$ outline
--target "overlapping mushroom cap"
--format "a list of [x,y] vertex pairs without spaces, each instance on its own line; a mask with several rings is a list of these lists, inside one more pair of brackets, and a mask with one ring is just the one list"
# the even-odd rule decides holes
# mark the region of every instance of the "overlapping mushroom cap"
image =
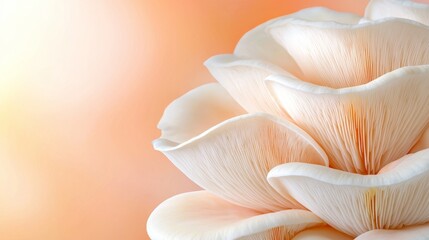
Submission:
[[391,238],[392,231],[406,238],[422,239],[429,234],[429,201],[429,25],[429,5],[400,0],[374,0],[369,3],[364,17],[322,8],[311,8],[267,22],[250,31],[240,40],[233,54],[214,56],[204,63],[219,83],[207,84],[189,92],[168,106],[159,124],[162,134],[154,143],[155,149],[162,151],[184,174],[207,191],[182,194],[165,201],[152,214],[148,222],[148,233],[152,239],[351,239]]

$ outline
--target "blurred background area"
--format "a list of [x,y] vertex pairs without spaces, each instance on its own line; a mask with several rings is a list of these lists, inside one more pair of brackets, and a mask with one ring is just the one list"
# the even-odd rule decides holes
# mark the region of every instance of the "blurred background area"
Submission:
[[199,189],[182,174],[161,154],[152,150],[151,141],[160,136],[156,126],[165,107],[173,100],[198,85],[214,81],[201,63],[213,55],[232,52],[236,43],[244,33],[266,20],[312,6],[323,6],[362,14],[367,1],[346,0],[340,1],[216,0],[184,1],[164,0],[113,0],[109,1],[85,0],[0,0],[0,240],[59,240],[78,239],[127,240],[148,239],[146,232],[146,221],[151,211],[162,201],[176,194]]

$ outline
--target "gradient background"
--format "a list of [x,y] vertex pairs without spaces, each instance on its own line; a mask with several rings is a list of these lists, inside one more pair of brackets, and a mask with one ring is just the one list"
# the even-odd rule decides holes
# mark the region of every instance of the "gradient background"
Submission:
[[161,154],[152,150],[151,141],[159,136],[156,125],[165,107],[174,99],[202,83],[213,81],[201,63],[212,55],[232,52],[236,43],[245,32],[266,20],[311,6],[322,5],[338,10],[355,12],[362,14],[367,1],[345,0],[341,1],[215,0],[158,0],[87,1],[83,0],[0,0],[0,239],[64,240],[73,239],[108,239],[123,240],[146,239],[146,220],[150,213],[160,202],[175,194],[198,189]]

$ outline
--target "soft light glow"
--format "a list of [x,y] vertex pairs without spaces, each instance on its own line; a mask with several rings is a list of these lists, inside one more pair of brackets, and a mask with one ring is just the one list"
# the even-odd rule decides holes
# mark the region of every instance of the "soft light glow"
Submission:
[[0,213],[0,239],[147,239],[145,226],[148,215],[161,201],[174,194],[198,188],[151,147],[150,142],[159,135],[156,125],[165,107],[170,101],[193,87],[213,80],[202,64],[210,56],[231,51],[241,35],[253,26],[268,19],[311,6],[323,4],[334,9],[362,12],[366,2],[350,0],[338,2],[330,1],[235,1],[221,0],[187,1],[117,0],[112,1],[60,0],[0,0]]

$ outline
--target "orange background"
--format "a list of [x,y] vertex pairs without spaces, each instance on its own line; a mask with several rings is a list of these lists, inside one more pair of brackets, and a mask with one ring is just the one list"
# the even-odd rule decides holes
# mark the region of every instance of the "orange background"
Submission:
[[296,11],[303,8],[320,5],[343,11],[350,11],[362,14],[367,1],[346,0],[340,1],[217,0],[183,1],[166,0],[158,1],[144,0],[100,1],[70,0],[0,0],[0,239],[122,239],[146,239],[146,220],[152,210],[163,200],[178,193],[198,189],[161,154],[152,150],[151,141],[159,136],[156,125],[165,107],[174,99],[202,83],[214,81],[202,65],[203,61],[215,54],[232,52],[235,44],[245,32],[268,19]]

